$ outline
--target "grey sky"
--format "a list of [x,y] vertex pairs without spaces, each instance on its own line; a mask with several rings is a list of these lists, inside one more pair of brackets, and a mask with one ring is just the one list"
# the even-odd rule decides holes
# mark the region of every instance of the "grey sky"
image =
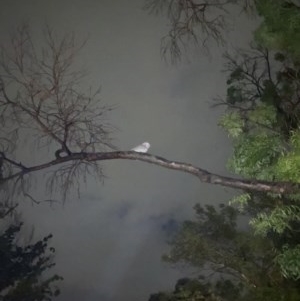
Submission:
[[[119,130],[114,133],[116,146],[125,150],[145,141],[151,142],[150,153],[176,160],[192,163],[215,172],[225,173],[225,161],[230,153],[230,142],[216,123],[222,111],[210,108],[213,97],[224,94],[225,78],[221,72],[222,66],[221,49],[212,49],[210,58],[200,54],[194,55],[190,63],[184,62],[178,66],[166,65],[159,56],[160,39],[167,30],[167,19],[149,16],[141,9],[142,1],[76,0],[55,1],[31,0],[24,1],[2,0],[0,12],[1,23],[0,32],[3,42],[14,26],[24,21],[29,21],[38,37],[45,22],[60,33],[74,31],[78,36],[79,40],[88,37],[88,41],[79,58],[78,63],[91,71],[85,85],[102,86],[101,96],[103,103],[117,106],[110,116],[110,122]],[[34,224],[37,237],[51,233],[55,234],[51,244],[57,248],[56,269],[65,279],[61,285],[62,293],[58,300],[98,300],[127,301],[147,300],[149,294],[172,287],[180,276],[180,272],[169,267],[159,260],[166,247],[166,235],[162,228],[172,218],[182,220],[193,215],[192,207],[197,202],[214,204],[228,199],[232,193],[219,187],[204,185],[191,176],[139,162],[113,161],[103,163],[107,177],[103,185],[90,178],[80,200],[69,200],[63,207],[59,205],[51,208],[47,205],[34,206],[24,203],[24,216],[28,227]],[[229,35],[230,43],[243,47],[250,37],[253,24],[236,16],[238,29]]]

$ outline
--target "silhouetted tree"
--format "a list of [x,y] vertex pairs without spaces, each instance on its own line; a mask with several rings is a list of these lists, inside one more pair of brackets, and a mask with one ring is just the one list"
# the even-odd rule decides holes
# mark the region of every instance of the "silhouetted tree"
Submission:
[[50,300],[59,295],[60,292],[55,283],[63,278],[57,275],[49,276],[44,275],[55,265],[53,262],[53,257],[56,250],[52,247],[48,247],[49,241],[53,235],[49,235],[40,240],[35,243],[22,246],[17,243],[17,237],[20,232],[22,227],[22,223],[8,226],[5,231],[4,230],[0,236],[0,300],[7,301],[37,301]]
[[201,45],[204,50],[208,50],[208,42],[212,40],[220,44],[226,43],[224,36],[225,31],[229,29],[230,10],[235,3],[242,9],[248,12],[254,10],[254,1],[252,0],[195,0],[145,0],[144,9],[150,13],[155,15],[160,14],[167,18],[169,22],[169,32],[162,38],[161,45],[161,53],[164,58],[174,63],[180,60],[185,53],[186,49],[193,45]]

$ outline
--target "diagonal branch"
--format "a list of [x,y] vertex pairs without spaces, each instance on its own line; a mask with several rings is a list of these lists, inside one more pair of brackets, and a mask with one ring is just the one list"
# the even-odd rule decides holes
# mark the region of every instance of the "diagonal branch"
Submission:
[[248,179],[239,179],[215,174],[196,166],[182,162],[171,161],[161,157],[149,154],[143,154],[131,151],[117,151],[115,152],[100,152],[86,153],[88,152],[73,153],[67,156],[55,159],[55,160],[42,164],[26,168],[7,177],[2,179],[2,182],[6,182],[13,179],[24,176],[26,174],[47,169],[53,166],[57,166],[67,162],[76,161],[89,161],[87,162],[97,161],[122,159],[129,160],[137,160],[167,168],[184,172],[191,174],[197,177],[201,182],[223,186],[238,189],[253,191],[267,192],[283,194],[299,193],[300,189],[300,184],[288,182],[273,182]]

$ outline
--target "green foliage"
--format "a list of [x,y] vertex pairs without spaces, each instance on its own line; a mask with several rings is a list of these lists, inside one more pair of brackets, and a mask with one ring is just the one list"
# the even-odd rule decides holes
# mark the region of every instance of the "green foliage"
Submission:
[[274,209],[269,214],[264,212],[259,213],[256,217],[251,220],[250,223],[255,229],[255,233],[264,236],[266,236],[269,231],[273,231],[281,235],[286,229],[292,229],[291,222],[300,222],[300,206],[294,206],[290,205],[288,206],[284,206],[280,207],[278,206]]
[[278,206],[268,213],[264,212],[259,213],[256,217],[251,220],[250,223],[255,230],[255,234],[265,237],[272,238],[278,250],[278,254],[275,258],[275,262],[279,265],[281,272],[284,277],[296,280],[300,280],[300,239],[298,231],[300,223],[300,207],[295,205],[287,205],[283,206]]
[[[260,276],[263,283],[265,276],[265,268],[272,266],[272,262],[275,255],[272,250],[271,245],[263,239],[258,237],[253,237],[252,233],[247,231],[237,230],[237,223],[238,212],[235,208],[228,206],[220,205],[219,210],[212,206],[204,206],[196,205],[195,207],[197,218],[196,222],[188,221],[184,222],[179,232],[170,243],[171,249],[169,253],[162,258],[168,262],[189,264],[194,267],[201,269],[208,266],[212,269],[222,273],[235,276],[238,283],[242,283],[247,286],[252,283],[256,283]],[[260,265],[262,274],[257,270]],[[260,262],[259,266],[257,262]]]
[[210,291],[210,284],[204,283],[200,280],[196,279],[183,278],[178,280],[176,284],[175,288],[173,292],[167,292],[169,293],[161,292],[156,294],[152,294],[148,300],[151,301],[184,301],[184,300],[188,301],[192,300],[197,301],[217,301],[220,299]]
[[[174,244],[171,253],[162,255],[162,259],[167,262],[172,263],[183,262],[181,263],[187,262],[193,266],[202,266],[205,261],[205,257],[206,253],[212,252],[211,246],[205,243],[205,242],[199,234],[200,229],[197,224],[190,222],[186,221],[182,226],[181,230],[176,236],[175,240],[173,240]],[[195,253],[198,256],[194,256]]]
[[254,110],[249,111],[247,118],[251,122],[255,125],[261,127],[270,127],[276,124],[277,120],[277,114],[276,110],[274,106],[265,104],[262,104],[257,106]]
[[256,7],[259,14],[263,17],[263,21],[261,25],[257,30],[255,34],[255,37],[258,42],[269,48],[276,49],[282,51],[286,51],[293,56],[295,60],[300,61],[300,8],[292,3],[284,0],[256,0]]
[[182,278],[177,281],[174,291],[170,292],[161,292],[151,295],[148,301],[200,301],[234,301],[232,300],[244,301],[299,301],[299,292],[295,287],[285,291],[280,288],[275,289],[270,287],[266,287],[262,288],[258,287],[242,292],[242,288],[234,284],[232,281],[223,279],[216,282],[216,283],[205,281],[200,277],[197,279]]
[[276,259],[277,263],[280,265],[282,273],[283,273],[284,277],[293,279],[298,280],[300,279],[300,260],[299,262],[300,254],[300,244],[296,245],[298,246],[292,247],[291,247],[287,245],[283,247],[283,251]]
[[231,170],[240,175],[246,176],[251,178],[255,178],[265,180],[272,180],[274,173],[274,166],[278,158],[282,153],[284,149],[282,145],[282,139],[276,135],[268,133],[262,131],[261,133],[249,134],[241,135],[234,145],[234,153],[232,157],[228,162],[228,166]]
[[[284,257],[276,257],[278,253],[271,239],[259,236],[254,236],[250,230],[242,230],[237,227],[237,219],[250,217],[246,215],[241,215],[234,207],[221,205],[218,210],[213,206],[207,206],[195,205],[196,216],[195,221],[187,221],[183,223],[177,234],[170,243],[171,249],[169,253],[163,257],[168,262],[180,264],[188,264],[198,269],[200,276],[196,279],[187,279],[178,281],[175,291],[151,295],[150,301],[161,301],[166,300],[170,301],[185,300],[216,300],[209,298],[213,297],[217,300],[264,301],[285,300],[294,301],[300,299],[300,289],[292,280],[284,280],[281,275],[280,264]],[[207,272],[208,267],[212,272],[213,278],[207,278]],[[248,202],[245,208],[245,213],[252,211]],[[245,195],[240,198],[249,200],[250,195]],[[288,268],[288,264],[283,262],[284,267]]]
[[279,52],[276,52],[274,55],[275,62],[276,61],[281,62],[281,63],[285,61],[286,59],[285,55]]
[[[226,105],[228,110],[219,123],[233,140],[234,152],[228,163],[229,170],[239,175],[255,180],[300,182],[300,35],[300,7],[288,0],[257,0],[253,2],[263,21],[254,34],[256,43],[249,51],[238,50],[236,58],[226,53],[227,62],[225,66],[228,74],[226,97],[220,104]],[[300,276],[300,241],[299,230],[300,220],[299,193],[289,196],[247,191],[231,200],[230,204],[237,204],[242,213],[247,214],[252,229],[243,231],[236,227],[238,214],[236,209],[225,206],[217,210],[211,206],[196,206],[197,221],[186,221],[170,244],[172,250],[162,258],[169,262],[189,264],[199,269],[201,274],[203,267],[234,278],[233,287],[237,293],[228,300],[259,301],[277,301],[288,300],[293,301],[300,300],[299,280]],[[152,300],[178,300],[173,293],[161,294],[162,299]],[[193,300],[193,295],[188,292],[180,297],[184,300]],[[209,288],[219,297],[215,285]],[[225,287],[224,281],[220,281],[221,287]],[[272,54],[273,50],[280,51]]]
[[294,151],[299,152],[300,152],[300,130],[295,130],[297,131],[292,131],[291,133],[290,142],[292,147]]
[[284,156],[280,158],[279,159],[276,168],[277,173],[277,178],[279,178],[286,181],[299,182],[300,182],[300,153],[296,152],[289,152]]
[[148,300],[151,301],[193,301],[217,301],[222,300],[226,301],[239,300],[237,299],[240,295],[240,289],[236,286],[229,280],[218,281],[214,283],[206,281],[200,277],[197,279],[183,278],[178,280],[176,284],[173,292],[161,292],[156,294],[152,294]]
[[[195,208],[197,215],[198,222],[187,221],[183,223],[181,228],[174,239],[171,242],[172,248],[171,252],[163,256],[163,260],[172,263],[187,263],[193,266],[202,267],[208,259],[215,264],[222,264],[226,258],[221,256],[217,248],[218,245],[223,247],[224,241],[232,239],[235,235],[236,217],[236,212],[234,208],[227,206],[220,206],[220,213],[212,206],[206,206],[204,208],[197,204]],[[210,237],[213,241],[208,240],[207,237]]]
[[227,85],[229,85],[233,83],[234,82],[239,81],[244,79],[244,73],[242,67],[238,66],[237,68],[232,71],[229,75],[229,79],[227,81]]
[[[228,112],[221,120],[219,124],[227,130],[234,143],[234,152],[228,163],[228,168],[235,173],[250,178],[263,180],[300,182],[300,140],[298,100],[294,101],[299,93],[298,69],[294,66],[287,68],[287,59],[283,54],[277,53],[274,58],[285,67],[276,71],[276,83],[271,76],[264,78],[264,74],[271,74],[271,61],[267,60],[269,53],[263,52],[268,63],[264,65],[266,69],[259,72],[257,68],[258,62],[247,54],[241,55],[244,61],[238,62],[228,56],[230,70],[228,83],[229,87],[238,87],[243,100],[238,105],[235,99],[229,100],[232,95],[227,93]],[[270,204],[256,211],[257,215],[250,220],[250,224],[254,229],[255,234],[267,240],[271,236],[274,243],[276,242],[277,255],[273,258],[278,260],[282,275],[296,280],[299,275],[296,267],[292,270],[293,265],[286,260],[288,252],[282,250],[282,245],[288,240],[287,248],[293,249],[298,240],[295,228],[300,222],[300,211],[298,205],[300,193],[285,199],[278,195],[260,195],[256,202],[265,203],[266,198]],[[238,204],[239,209],[245,209],[249,204],[250,194],[243,194],[230,202]],[[291,251],[295,260],[300,261],[300,254]],[[260,92],[255,94],[255,89]],[[291,111],[289,107],[295,108]],[[257,56],[254,52],[253,57]]]
[[276,170],[275,168],[277,178],[285,181],[300,182],[300,131],[296,130],[291,132],[291,135],[289,139],[290,151],[285,153],[281,156],[280,156],[276,165]]
[[[45,300],[49,301],[60,293],[59,289],[55,286],[53,284],[63,279],[61,276],[55,275],[45,278],[44,275],[47,270],[54,266],[52,259],[55,251],[53,247],[48,249],[48,243],[52,236],[51,234],[36,243],[23,246],[19,246],[16,242],[16,236],[21,230],[22,224],[17,225],[12,225],[7,228],[0,237],[0,299],[6,301],[40,301]],[[50,254],[46,255],[46,250],[50,250]]]
[[[228,163],[228,167],[232,172],[249,178],[262,180],[300,182],[300,79],[299,63],[300,59],[300,8],[291,3],[281,0],[257,0],[256,4],[259,12],[263,18],[263,23],[256,33],[256,40],[261,44],[250,51],[240,51],[237,57],[225,56],[227,60],[226,69],[228,73],[228,85],[226,101],[228,112],[221,120],[220,124],[229,134],[233,138],[234,148],[233,154]],[[253,205],[255,214],[249,222],[257,236],[273,242],[276,252],[274,257],[283,276],[293,279],[300,279],[300,273],[296,261],[300,262],[300,254],[297,249],[300,239],[297,231],[300,221],[299,193],[290,196],[265,194],[256,194],[254,203],[251,195],[246,192],[230,202],[237,204],[241,210]],[[271,59],[270,47],[281,51],[274,54],[274,60]],[[262,46],[269,48],[265,50]],[[238,91],[239,99],[236,97]]]
[[298,301],[299,299],[299,293],[298,289],[293,287],[288,289],[283,288],[279,287],[276,289],[268,287],[263,287],[265,288],[254,289],[250,292],[248,293],[241,299],[238,301]]
[[227,102],[230,103],[234,104],[238,102],[242,102],[243,100],[242,90],[239,87],[235,86],[229,86],[227,90]]
[[229,202],[229,204],[230,206],[235,205],[237,205],[240,212],[243,212],[245,208],[248,203],[248,202],[251,198],[251,195],[248,193],[243,193],[243,194],[233,197]]
[[219,125],[226,129],[228,131],[228,135],[233,138],[237,138],[240,134],[242,134],[244,126],[244,121],[238,112],[230,112],[230,113],[223,115],[219,122]]

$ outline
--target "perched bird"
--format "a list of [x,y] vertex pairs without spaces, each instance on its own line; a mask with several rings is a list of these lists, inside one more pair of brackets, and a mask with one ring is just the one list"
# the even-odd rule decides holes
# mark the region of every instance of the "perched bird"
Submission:
[[131,149],[133,151],[138,152],[145,153],[149,150],[150,146],[150,143],[146,142],[143,143]]

